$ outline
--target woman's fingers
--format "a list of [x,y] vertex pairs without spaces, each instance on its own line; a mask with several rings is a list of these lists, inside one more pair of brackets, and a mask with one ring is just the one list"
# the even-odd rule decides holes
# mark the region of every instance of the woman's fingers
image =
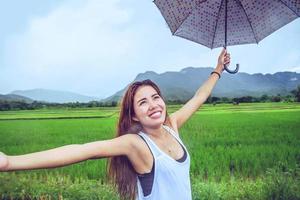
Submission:
[[226,65],[230,63],[230,55],[228,52],[226,55],[225,53],[224,60],[224,64]]
[[224,64],[226,64],[226,65],[230,63],[230,60],[226,60],[225,59]]
[[224,65],[224,64],[226,65],[230,63],[230,52],[229,54],[225,48],[223,48],[221,53],[220,54],[219,59],[218,57],[218,62],[219,64]]

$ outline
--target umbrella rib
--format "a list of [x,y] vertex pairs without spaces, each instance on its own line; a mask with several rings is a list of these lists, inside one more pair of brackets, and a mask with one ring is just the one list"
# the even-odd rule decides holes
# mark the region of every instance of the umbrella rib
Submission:
[[198,6],[195,6],[192,10],[182,21],[174,31],[173,35],[175,35],[177,31],[180,27],[186,20],[193,12],[196,8]]
[[[175,32],[171,34],[175,35],[177,31],[180,27],[186,20],[194,11],[197,7],[197,5],[192,9],[191,13],[186,16],[174,31]],[[208,0],[204,0],[204,1],[199,4],[206,2]],[[152,1],[155,2],[155,1],[156,0]]]
[[239,1],[241,0],[236,0],[240,5],[242,8],[245,14],[250,26],[254,36],[254,40],[255,38],[257,45],[258,43],[258,39],[257,41],[256,35],[252,26],[251,21],[250,21],[248,16],[241,2]]
[[222,0],[220,6],[217,17],[215,28],[213,36],[212,44],[211,45],[211,50],[213,47],[214,41],[217,28],[217,24],[218,24],[219,17],[223,2],[225,1],[223,0]]
[[295,14],[296,16],[300,17],[300,15],[299,15],[292,9],[284,2],[281,0],[277,0],[283,4]]

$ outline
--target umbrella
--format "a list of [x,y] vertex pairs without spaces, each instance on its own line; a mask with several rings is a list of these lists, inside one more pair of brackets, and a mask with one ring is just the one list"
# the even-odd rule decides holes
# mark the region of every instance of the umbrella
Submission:
[[[294,20],[300,16],[300,0],[154,0],[155,5],[157,6],[171,30],[172,34],[198,43],[210,48],[224,47],[243,44],[258,43],[263,39],[286,24]],[[240,66],[237,64],[236,69],[232,71],[227,66],[223,66],[228,73],[236,73]]]

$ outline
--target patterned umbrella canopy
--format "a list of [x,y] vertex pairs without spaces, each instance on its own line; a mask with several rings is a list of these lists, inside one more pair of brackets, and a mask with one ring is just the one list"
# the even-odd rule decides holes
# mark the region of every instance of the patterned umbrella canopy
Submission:
[[[225,47],[233,45],[257,43],[272,33],[288,23],[294,20],[300,16],[300,0],[154,0],[154,2],[165,19],[173,35],[175,35],[190,40],[208,47],[212,49],[219,47]],[[234,72],[229,70],[228,72]]]

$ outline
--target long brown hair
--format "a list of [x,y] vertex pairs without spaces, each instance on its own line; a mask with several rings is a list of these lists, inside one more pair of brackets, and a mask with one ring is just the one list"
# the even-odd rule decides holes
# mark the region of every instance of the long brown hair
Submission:
[[[116,156],[108,159],[108,174],[113,183],[117,188],[121,199],[127,199],[134,200],[136,195],[137,189],[137,176],[135,171],[129,159],[125,156]],[[139,123],[133,120],[132,117],[135,115],[133,106],[134,96],[138,88],[142,86],[149,86],[153,87],[161,98],[163,98],[161,92],[159,88],[155,83],[148,79],[146,80],[133,82],[128,86],[126,91],[124,94],[120,104],[121,105],[120,110],[119,120],[118,120],[116,137],[118,137],[127,134],[138,134],[142,127]],[[166,113],[166,118],[164,123],[170,124],[169,119],[167,112]]]

